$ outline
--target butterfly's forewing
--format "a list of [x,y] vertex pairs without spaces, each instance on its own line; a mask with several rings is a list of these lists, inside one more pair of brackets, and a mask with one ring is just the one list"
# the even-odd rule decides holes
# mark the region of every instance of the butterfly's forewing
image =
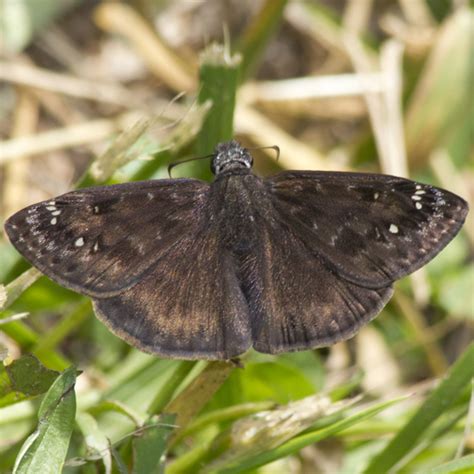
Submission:
[[251,345],[251,338],[247,303],[239,285],[233,260],[223,245],[217,228],[211,224],[203,226],[193,234],[188,233],[159,260],[142,280],[131,288],[114,297],[94,300],[97,315],[118,335],[142,350],[168,357],[187,359],[229,359],[245,352]]
[[337,275],[353,283],[370,288],[381,288],[419,268],[431,259],[449,242],[462,226],[468,209],[466,202],[450,192],[431,186],[396,177],[376,174],[326,172],[284,172],[266,180],[267,188],[271,194],[274,206],[282,222],[286,223],[312,253],[321,257]]
[[17,249],[34,265],[52,279],[69,288],[90,296],[111,296],[133,285],[142,278],[152,264],[168,253],[184,234],[192,235],[197,230],[205,204],[208,184],[195,180],[180,179],[176,180],[159,180],[90,188],[71,192],[51,200],[32,205],[18,212],[6,222],[5,227],[10,239]]

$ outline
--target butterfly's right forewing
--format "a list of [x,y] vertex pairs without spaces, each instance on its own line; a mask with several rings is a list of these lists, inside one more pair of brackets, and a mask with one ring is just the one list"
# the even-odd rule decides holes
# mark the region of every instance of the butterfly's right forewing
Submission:
[[11,241],[18,250],[33,264],[52,279],[65,286],[86,295],[102,297],[119,293],[138,282],[150,267],[170,251],[180,239],[187,235],[193,235],[201,224],[201,220],[207,197],[208,184],[196,180],[181,179],[177,180],[155,180],[83,189],[67,193],[52,200],[37,203],[18,212],[6,222],[5,227]]

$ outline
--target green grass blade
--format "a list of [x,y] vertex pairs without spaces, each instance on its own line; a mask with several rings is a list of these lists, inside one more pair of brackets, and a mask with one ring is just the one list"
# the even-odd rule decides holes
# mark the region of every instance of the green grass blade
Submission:
[[428,471],[426,474],[469,474],[474,472],[474,454],[470,454],[460,458],[443,464],[439,466]]
[[185,378],[195,366],[195,361],[178,361],[172,374],[166,383],[156,395],[147,410],[149,414],[159,414],[171,400],[173,395]]
[[414,415],[407,423],[378,455],[374,458],[365,471],[365,474],[378,474],[381,472],[386,472],[413,449],[417,444],[425,431],[439,416],[443,414],[456,399],[461,391],[470,381],[474,376],[474,343],[472,343],[461,356],[453,366],[448,375],[430,395]]
[[403,397],[388,401],[375,404],[354,414],[321,429],[312,430],[300,435],[277,447],[260,453],[246,459],[242,459],[237,463],[231,466],[225,467],[219,467],[218,471],[215,471],[211,465],[209,470],[204,472],[215,472],[230,474],[245,472],[256,468],[298,452],[303,448],[309,445],[327,438],[359,422],[370,418],[389,407],[405,399],[407,397]]
[[[236,94],[239,76],[239,70],[241,59],[240,55],[230,56],[224,47],[213,43],[201,55],[200,78],[200,86],[198,100],[199,104],[211,103],[212,107],[206,117],[197,138],[195,150],[196,156],[204,156],[212,153],[217,143],[229,140],[233,137],[233,120]],[[193,172],[193,176],[204,178],[210,178],[209,166],[204,167],[198,162],[193,162],[190,167]]]
[[255,17],[245,32],[241,40],[239,49],[243,54],[242,73],[242,77],[245,77],[252,73],[261,57],[266,45],[280,23],[282,18],[283,12],[288,0],[266,0],[266,1],[259,13]]
[[110,443],[105,434],[101,431],[95,418],[88,413],[82,412],[77,418],[77,423],[84,437],[87,448],[87,452],[90,453],[97,454],[101,458],[104,465],[105,474],[111,474],[112,470],[112,457],[110,449]]
[[133,473],[136,474],[160,473],[164,472],[164,461],[163,456],[166,450],[167,440],[172,431],[172,426],[175,419],[175,415],[163,415],[159,417],[153,416],[145,423],[141,430],[135,434],[133,438],[134,466]]

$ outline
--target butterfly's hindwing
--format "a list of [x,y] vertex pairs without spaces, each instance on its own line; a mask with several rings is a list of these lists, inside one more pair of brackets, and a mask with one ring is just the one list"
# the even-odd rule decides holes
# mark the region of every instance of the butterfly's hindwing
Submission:
[[50,278],[67,287],[90,296],[112,295],[121,291],[139,281],[151,265],[172,247],[183,234],[195,232],[199,220],[195,217],[202,213],[207,195],[208,184],[195,180],[180,179],[176,180],[157,180],[83,189],[67,193],[54,199],[30,206],[13,215],[4,225],[13,244],[27,259]]
[[233,261],[223,245],[216,228],[204,226],[195,234],[187,234],[161,258],[141,281],[131,288],[114,297],[94,300],[94,305],[99,318],[118,335],[143,350],[167,357],[190,359],[229,359],[245,352],[251,344],[248,307],[237,280]]
[[261,352],[274,353],[327,346],[350,337],[379,313],[394,292],[391,286],[374,289],[370,289],[348,282],[329,269],[325,262],[310,252],[300,240],[294,236],[288,228],[278,226],[273,228],[266,225],[262,231],[262,246],[265,250],[265,256],[256,259],[254,282],[249,296],[252,319],[252,333],[255,349]]
[[354,283],[371,288],[380,288],[418,269],[437,254],[453,237],[460,229],[467,213],[467,205],[464,200],[449,192],[435,187],[392,176],[358,173],[314,172],[283,172],[267,180],[267,186],[282,222],[286,223],[312,253],[322,256],[337,274]]

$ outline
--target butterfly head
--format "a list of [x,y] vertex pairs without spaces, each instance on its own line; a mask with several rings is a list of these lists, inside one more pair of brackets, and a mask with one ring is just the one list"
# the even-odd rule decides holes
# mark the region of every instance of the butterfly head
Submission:
[[215,150],[211,165],[211,170],[213,174],[218,175],[222,173],[242,169],[251,169],[253,163],[253,159],[249,152],[236,141],[231,141],[218,144]]

